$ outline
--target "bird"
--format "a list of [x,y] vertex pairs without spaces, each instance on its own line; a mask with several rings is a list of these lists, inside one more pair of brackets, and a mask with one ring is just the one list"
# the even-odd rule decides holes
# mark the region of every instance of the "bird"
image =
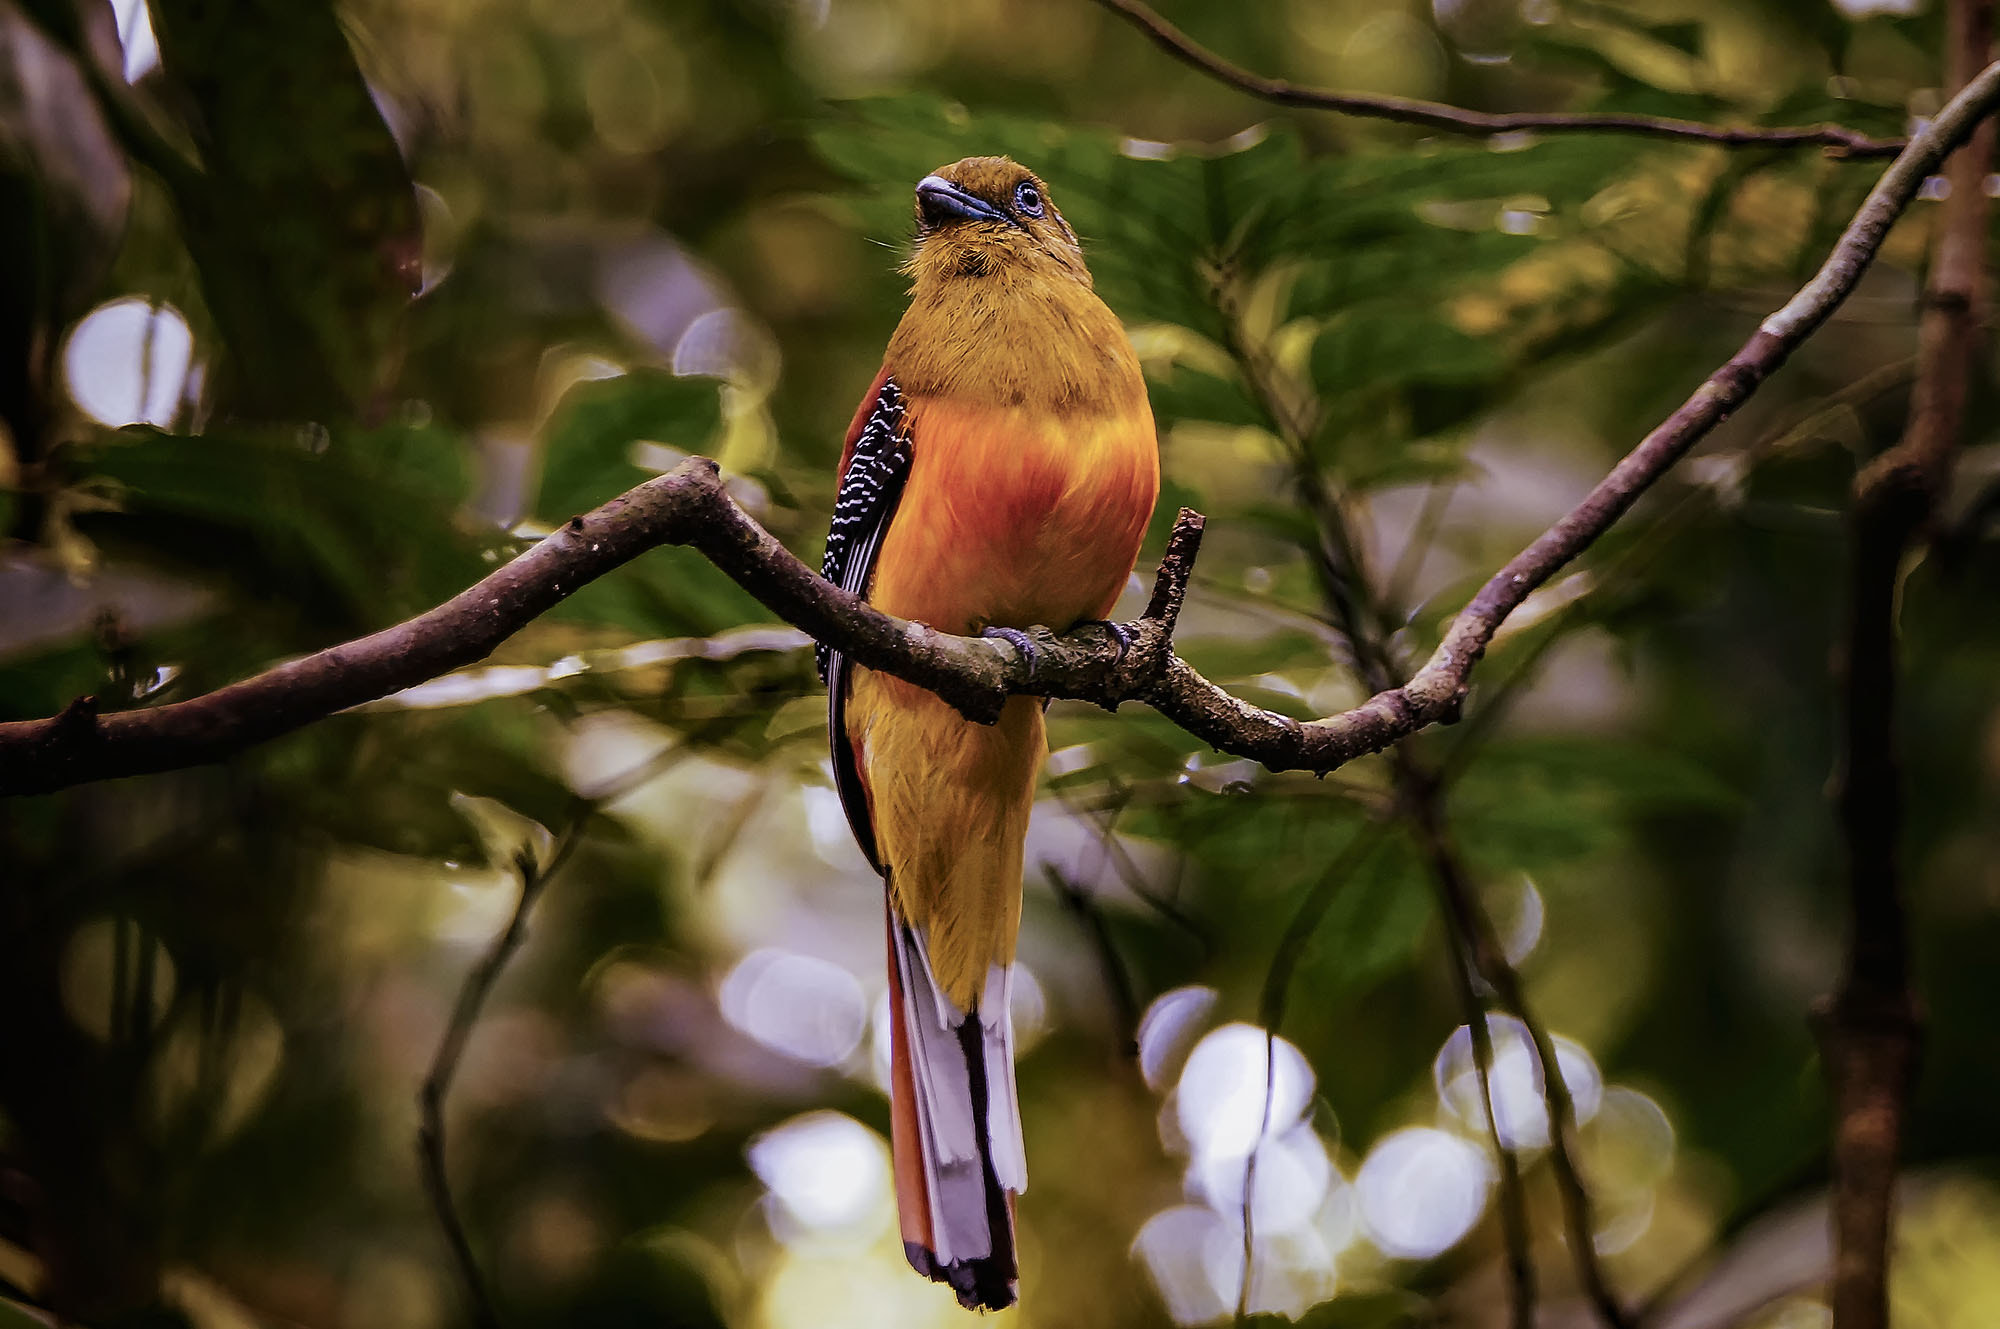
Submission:
[[[1001,638],[1034,662],[1029,626],[1063,630],[1106,619],[1131,574],[1159,492],[1159,448],[1141,365],[1119,319],[1096,292],[1077,237],[1036,174],[1006,157],[980,155],[942,166],[916,183],[909,302],[846,435],[822,575],[885,612],[955,634]],[[926,689],[854,664],[822,645],[834,784],[859,847],[884,881],[891,1033],[891,1140],[899,1223],[906,1256],[916,1272],[949,1286],[966,1309],[1003,1309],[1018,1298],[1015,1198],[1027,1187],[1008,1003],[1021,913],[1024,838],[1047,745],[1042,698],[1010,696],[994,724],[973,723]]]

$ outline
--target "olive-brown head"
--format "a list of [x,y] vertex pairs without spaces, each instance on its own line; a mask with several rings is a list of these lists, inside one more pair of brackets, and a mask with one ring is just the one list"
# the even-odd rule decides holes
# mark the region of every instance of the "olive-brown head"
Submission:
[[1050,197],[1046,185],[1028,169],[1005,157],[970,157],[938,169],[916,184],[917,245],[906,269],[921,287],[929,280],[984,277],[1003,272],[1044,274],[1075,280],[1087,288],[1092,284],[1077,239]]

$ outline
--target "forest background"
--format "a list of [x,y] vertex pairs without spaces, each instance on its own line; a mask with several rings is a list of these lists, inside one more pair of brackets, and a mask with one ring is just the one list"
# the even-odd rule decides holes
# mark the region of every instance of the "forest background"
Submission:
[[[1349,711],[1413,674],[1484,582],[1705,383],[1746,392],[1780,357],[1758,324],[1814,277],[1893,155],[1989,57],[1984,5],[1756,0],[1180,1],[1164,15],[1242,69],[1177,60],[1162,19],[1107,0],[20,0],[0,6],[0,722],[0,943],[0,1324],[283,1326],[949,1325],[962,1312],[902,1266],[886,1173],[880,889],[852,847],[830,786],[809,640],[696,547],[658,547],[578,587],[565,521],[700,453],[743,512],[816,564],[843,431],[901,309],[914,180],[961,155],[1006,152],[1044,175],[1147,365],[1166,489],[1122,618],[1139,616],[1180,506],[1207,517],[1172,639],[1184,661],[1247,704],[1300,721]],[[1453,724],[1273,773],[1149,709],[1056,702],[1049,779],[1031,834],[1017,1019],[1031,1186],[1021,1205],[1025,1324],[1115,1326],[1289,1317],[1310,1325],[1980,1326],[2000,1315],[1994,961],[2000,937],[2000,462],[1985,302],[1989,136],[1944,174],[1920,142],[1859,284],[1740,410],[1696,394],[1695,450],[1601,538],[1573,540],[1497,630]],[[444,659],[249,737],[117,746],[117,726],[429,610],[528,550],[558,588],[484,664]],[[1376,99],[1335,115],[1297,84]]]

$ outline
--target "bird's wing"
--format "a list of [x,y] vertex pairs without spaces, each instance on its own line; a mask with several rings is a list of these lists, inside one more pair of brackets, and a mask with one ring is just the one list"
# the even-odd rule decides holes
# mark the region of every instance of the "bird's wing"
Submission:
[[[881,542],[896,511],[911,462],[910,442],[904,426],[905,407],[902,393],[885,368],[856,416],[844,449],[840,484],[822,566],[822,576],[858,596],[867,596]],[[836,788],[853,832],[870,864],[881,870],[866,791],[845,726],[848,664],[840,653],[822,644],[815,647],[819,670],[829,689],[829,737]]]

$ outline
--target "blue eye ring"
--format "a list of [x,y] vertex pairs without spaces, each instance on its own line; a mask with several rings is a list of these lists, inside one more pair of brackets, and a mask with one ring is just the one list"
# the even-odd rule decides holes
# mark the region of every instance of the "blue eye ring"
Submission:
[[1014,195],[1014,203],[1016,211],[1025,216],[1032,218],[1041,218],[1044,214],[1045,209],[1043,197],[1040,190],[1031,182],[1024,182],[1017,186]]

